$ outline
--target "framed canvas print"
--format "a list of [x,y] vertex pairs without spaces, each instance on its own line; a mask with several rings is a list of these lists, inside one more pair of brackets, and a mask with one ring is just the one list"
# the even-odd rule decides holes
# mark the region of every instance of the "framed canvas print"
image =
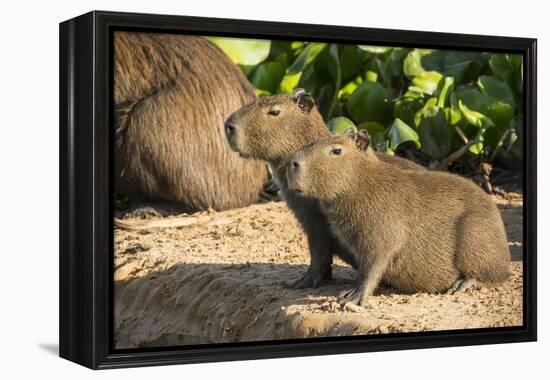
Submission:
[[91,368],[105,368],[531,341],[536,338],[536,39],[454,34],[94,11],[60,24],[60,356]]

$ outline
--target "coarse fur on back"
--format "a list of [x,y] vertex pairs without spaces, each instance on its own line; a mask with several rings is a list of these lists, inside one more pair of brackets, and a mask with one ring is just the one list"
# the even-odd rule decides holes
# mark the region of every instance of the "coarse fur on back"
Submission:
[[[260,98],[235,111],[226,121],[225,126],[227,139],[232,149],[244,157],[263,160],[269,163],[275,180],[279,183],[283,197],[301,225],[308,238],[311,260],[308,270],[303,277],[292,284],[293,288],[317,287],[321,281],[331,277],[331,266],[333,253],[337,255],[352,266],[356,266],[355,258],[338,241],[332,233],[316,199],[305,197],[288,189],[286,174],[286,165],[294,153],[322,138],[330,137],[331,134],[321,116],[311,95],[299,88],[292,95],[280,94]],[[381,153],[375,153],[381,160],[391,162],[404,169],[424,171],[424,168],[408,160]]]
[[154,33],[114,32],[114,92],[116,133],[115,144],[115,192],[149,200],[165,200],[177,203],[181,209],[188,212],[210,208],[220,210],[245,206],[256,201],[267,176],[266,165],[258,161],[242,159],[227,146],[223,130],[224,120],[231,112],[254,99],[254,89],[239,69],[218,47],[202,37]]
[[343,135],[323,139],[297,153],[290,161],[287,170],[289,187],[304,196],[318,199],[332,229],[339,239],[354,255],[358,265],[357,287],[345,295],[342,301],[364,305],[381,280],[405,292],[437,292],[462,290],[471,285],[501,284],[509,275],[510,254],[502,220],[498,210],[488,195],[472,182],[456,175],[437,171],[419,171],[404,170],[395,164],[381,160],[360,135],[349,132]]

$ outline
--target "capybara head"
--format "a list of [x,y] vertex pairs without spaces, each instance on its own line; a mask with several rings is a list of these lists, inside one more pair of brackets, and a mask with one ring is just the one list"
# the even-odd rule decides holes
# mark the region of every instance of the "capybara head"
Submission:
[[321,137],[330,134],[327,129],[311,95],[307,93],[302,89],[298,89],[292,95],[280,94],[262,97],[234,112],[225,122],[225,133],[231,149],[237,152],[242,156],[271,162],[288,159],[293,153]]
[[364,131],[357,133],[350,129],[343,134],[321,139],[293,155],[287,166],[287,177],[290,189],[307,197],[311,197],[326,201],[337,197],[353,187],[353,182],[370,157],[375,160],[374,152],[368,148],[370,144],[370,136]]

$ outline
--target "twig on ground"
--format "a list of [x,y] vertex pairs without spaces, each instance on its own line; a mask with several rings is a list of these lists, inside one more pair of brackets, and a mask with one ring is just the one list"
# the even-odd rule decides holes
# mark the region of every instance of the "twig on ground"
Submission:
[[189,226],[198,224],[207,225],[222,225],[231,223],[235,220],[226,218],[216,218],[206,214],[205,216],[193,217],[188,216],[157,220],[147,221],[149,220],[123,220],[116,218],[114,220],[115,227],[127,230],[136,231],[157,228],[176,228]]
[[469,141],[468,143],[457,150],[441,161],[435,168],[435,170],[446,170],[449,164],[457,160],[463,155],[464,155],[469,148],[474,143],[473,141]]

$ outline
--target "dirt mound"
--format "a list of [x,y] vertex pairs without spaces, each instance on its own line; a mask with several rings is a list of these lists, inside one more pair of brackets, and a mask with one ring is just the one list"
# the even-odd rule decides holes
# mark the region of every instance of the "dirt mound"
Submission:
[[363,310],[343,310],[336,301],[337,294],[351,286],[354,271],[341,261],[336,261],[333,270],[334,280],[317,289],[291,290],[284,285],[304,274],[309,260],[305,237],[290,212],[282,202],[260,204],[241,209],[222,212],[210,212],[148,220],[126,219],[119,222],[115,234],[115,341],[118,348],[298,338],[508,326],[522,325],[522,197],[516,194],[510,194],[505,198],[495,198],[504,218],[514,262],[511,279],[502,287],[482,289],[459,295],[401,294],[386,288],[379,289],[370,299],[368,308]]

